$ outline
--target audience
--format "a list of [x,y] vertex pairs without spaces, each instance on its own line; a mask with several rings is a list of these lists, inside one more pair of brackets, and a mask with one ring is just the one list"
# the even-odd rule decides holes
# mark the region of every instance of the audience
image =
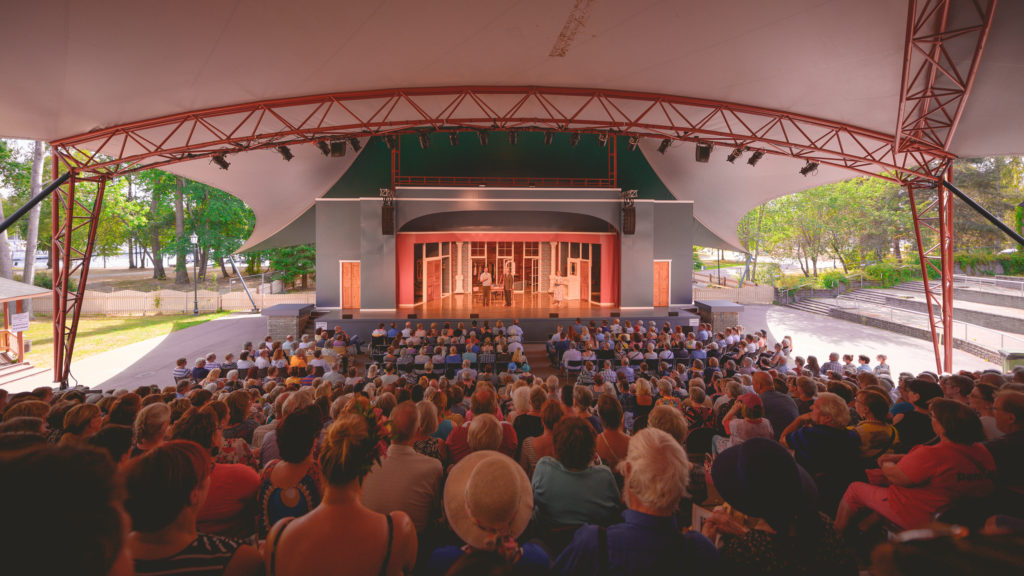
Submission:
[[[23,573],[131,573],[131,551],[139,573],[187,574],[448,573],[543,573],[550,565],[559,573],[850,573],[854,549],[866,569],[880,518],[888,530],[922,526],[937,519],[981,530],[1015,530],[1024,522],[1024,476],[1020,463],[1024,373],[900,374],[896,388],[889,370],[870,369],[868,358],[848,353],[824,380],[814,361],[790,363],[792,340],[770,344],[766,333],[734,327],[721,331],[615,321],[601,324],[578,322],[551,339],[552,367],[546,380],[527,371],[523,333],[471,322],[458,328],[417,325],[376,334],[369,358],[350,354],[339,328],[278,343],[269,338],[257,349],[205,355],[194,373],[179,361],[174,386],[161,389],[144,382],[133,391],[37,390],[0,396],[0,483],[29,502],[8,498],[3,511],[15,518],[0,551],[15,562],[40,548],[23,545],[27,533],[43,539],[75,509],[95,520],[60,547],[91,546],[73,567],[50,569],[70,560],[36,555]],[[569,344],[595,369],[574,386],[556,374]],[[122,484],[134,529],[124,546],[126,524],[105,522],[100,509],[119,513]],[[64,487],[37,481],[42,470],[53,470]],[[61,509],[33,523],[25,509]],[[847,547],[829,518],[834,514],[851,546]],[[691,471],[686,451],[707,466]],[[721,436],[717,459],[711,445],[715,433]]]

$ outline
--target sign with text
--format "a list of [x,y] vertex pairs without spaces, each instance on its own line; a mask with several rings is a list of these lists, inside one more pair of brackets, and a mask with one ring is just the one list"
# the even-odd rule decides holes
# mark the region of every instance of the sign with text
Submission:
[[26,332],[29,328],[29,313],[17,313],[11,315],[11,330],[14,332]]
[[327,328],[327,322],[325,321],[315,321],[315,329],[321,329],[326,330]]

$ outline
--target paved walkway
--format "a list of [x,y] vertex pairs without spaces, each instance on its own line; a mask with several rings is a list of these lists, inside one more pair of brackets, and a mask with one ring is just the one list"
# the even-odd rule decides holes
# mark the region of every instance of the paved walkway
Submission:
[[[925,370],[935,370],[934,352],[930,342],[875,328],[780,306],[762,305],[747,305],[740,319],[745,329],[749,331],[762,327],[766,327],[772,340],[780,340],[788,334],[794,342],[794,355],[802,356],[815,355],[821,363],[827,362],[830,351],[841,354],[868,355],[874,365],[876,354],[885,354],[894,373],[905,371],[916,373]],[[998,365],[959,350],[954,350],[953,366],[955,370],[1001,369]]]
[[[266,318],[245,314],[234,314],[160,337],[150,339],[76,361],[72,364],[72,374],[80,385],[105,389],[133,388],[144,384],[171,385],[170,373],[177,358],[185,356],[191,366],[196,358],[213,351],[220,357],[229,350],[239,350],[246,341],[259,342],[266,336]],[[803,356],[814,355],[823,363],[831,352],[869,355],[873,360],[878,353],[887,354],[892,370],[917,372],[936,368],[930,342],[869,327],[783,307],[767,305],[747,305],[740,317],[741,324],[749,331],[766,327],[773,342],[789,334],[794,341],[794,354]],[[974,369],[1000,368],[994,364],[955,349],[954,354],[954,369]],[[4,387],[12,393],[51,384],[51,372],[36,377]],[[542,348],[530,351],[530,361],[545,369],[547,364]]]
[[[72,383],[103,389],[133,388],[146,384],[155,384],[162,387],[173,383],[170,374],[178,357],[186,357],[192,367],[195,359],[214,351],[220,360],[226,352],[240,350],[245,342],[250,341],[257,345],[267,334],[267,318],[248,314],[233,314],[162,336],[149,339],[72,362]],[[4,387],[11,393],[30,390],[38,386],[51,385],[52,372],[47,372],[38,376],[15,382]]]

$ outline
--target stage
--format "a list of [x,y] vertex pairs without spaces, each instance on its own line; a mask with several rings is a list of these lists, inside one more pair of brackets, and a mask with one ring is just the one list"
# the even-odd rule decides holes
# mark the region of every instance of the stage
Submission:
[[423,323],[428,329],[433,322],[440,326],[447,322],[454,325],[461,321],[468,327],[474,321],[481,323],[486,320],[493,327],[499,319],[507,326],[516,318],[524,331],[526,342],[542,342],[559,326],[566,327],[579,319],[586,326],[592,319],[599,327],[602,321],[619,317],[621,322],[642,320],[646,324],[653,321],[660,327],[666,320],[673,327],[680,325],[689,330],[700,321],[695,306],[682,306],[639,308],[619,308],[578,301],[565,301],[559,307],[554,304],[550,295],[545,293],[533,294],[514,294],[512,307],[506,307],[502,298],[493,298],[490,305],[484,306],[478,293],[473,299],[468,295],[454,295],[445,297],[437,301],[396,310],[356,310],[319,308],[312,312],[312,318],[304,332],[311,333],[318,323],[332,328],[339,325],[349,333],[357,333],[364,342],[369,342],[370,333],[382,322],[388,325],[394,321],[400,329],[408,322]]

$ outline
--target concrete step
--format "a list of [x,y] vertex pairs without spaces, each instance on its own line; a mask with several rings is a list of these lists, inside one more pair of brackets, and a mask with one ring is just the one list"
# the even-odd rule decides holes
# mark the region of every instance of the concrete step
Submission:
[[816,314],[828,316],[832,307],[831,305],[815,300],[802,300],[802,301],[786,305],[787,307]]
[[33,367],[30,363],[24,362],[19,364],[9,365],[0,370],[0,387],[28,378],[35,376],[42,373],[49,372],[48,368]]
[[874,290],[864,289],[855,289],[843,294],[843,297],[851,298],[851,299],[885,305],[886,301],[886,294]]

